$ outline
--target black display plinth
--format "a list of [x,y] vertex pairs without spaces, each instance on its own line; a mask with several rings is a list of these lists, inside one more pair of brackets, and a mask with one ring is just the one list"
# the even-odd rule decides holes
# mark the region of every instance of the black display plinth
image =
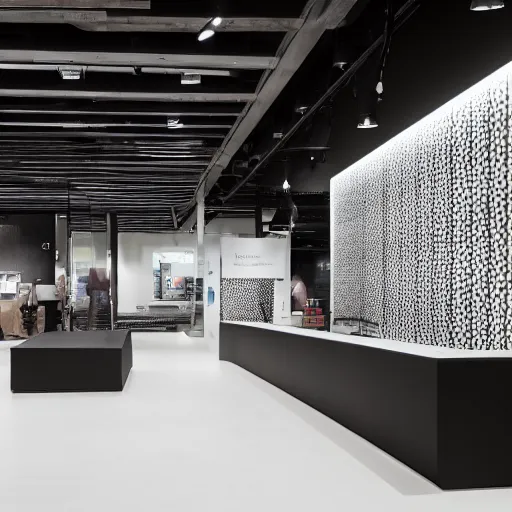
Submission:
[[11,390],[15,393],[44,392],[79,392],[122,391],[132,367],[132,347],[130,331],[53,332],[41,334],[11,349]]
[[222,322],[220,330],[220,359],[234,363],[285,391],[368,440],[444,489],[462,489],[512,486],[512,406],[509,398],[512,385],[512,354],[498,357],[470,351],[457,351],[450,353],[437,347],[403,345],[403,350],[387,350],[361,342],[336,341],[333,335],[314,334],[301,329],[255,326]]

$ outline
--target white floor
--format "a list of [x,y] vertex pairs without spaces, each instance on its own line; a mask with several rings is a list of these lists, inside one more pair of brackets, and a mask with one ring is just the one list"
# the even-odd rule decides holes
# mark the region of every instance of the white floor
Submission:
[[297,512],[364,511],[509,512],[512,508],[512,490],[444,492],[351,433],[301,403],[233,365],[219,362],[205,351],[191,346],[195,341],[180,335],[137,335],[134,345],[134,368],[123,393],[91,394],[12,395],[9,389],[9,343],[0,343],[0,512],[148,511]]

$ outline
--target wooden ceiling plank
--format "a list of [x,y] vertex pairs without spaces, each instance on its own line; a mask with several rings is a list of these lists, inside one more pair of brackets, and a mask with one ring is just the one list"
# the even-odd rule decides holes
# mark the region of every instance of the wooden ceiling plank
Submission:
[[64,90],[42,89],[14,89],[0,88],[0,97],[35,98],[55,98],[78,99],[126,101],[145,101],[168,102],[200,102],[204,103],[213,102],[251,102],[256,99],[256,95],[252,93],[225,93],[221,92],[215,93],[193,92],[188,93],[184,92],[171,92],[167,93],[155,92],[142,92],[108,91]]
[[108,52],[68,51],[34,50],[0,49],[0,62],[7,63],[45,63],[67,65],[91,65],[171,67],[176,66],[191,68],[203,68],[240,69],[257,70],[273,68],[277,65],[278,59],[273,56],[206,55],[188,54],[165,54],[143,53]]
[[152,8],[150,0],[0,0],[0,8],[20,8],[24,7],[31,8],[56,9],[140,9],[144,10]]

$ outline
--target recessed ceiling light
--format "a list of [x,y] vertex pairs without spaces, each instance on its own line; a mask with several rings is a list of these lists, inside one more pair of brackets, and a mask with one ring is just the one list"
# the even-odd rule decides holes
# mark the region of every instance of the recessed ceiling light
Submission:
[[181,84],[184,85],[197,85],[201,84],[201,75],[196,73],[186,73],[186,72],[181,74]]
[[80,68],[58,68],[59,74],[61,75],[62,79],[69,80],[77,80],[81,79],[82,75],[82,69]]

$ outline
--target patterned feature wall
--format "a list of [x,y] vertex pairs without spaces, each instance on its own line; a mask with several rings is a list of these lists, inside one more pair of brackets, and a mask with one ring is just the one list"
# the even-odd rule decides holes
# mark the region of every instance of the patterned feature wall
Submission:
[[471,349],[512,349],[512,65],[509,64],[332,179],[331,185],[332,275],[333,310],[335,319],[360,320],[378,324],[383,338],[426,344]]
[[269,321],[272,322],[274,310],[274,291],[275,281],[271,279],[229,278],[224,278],[221,282],[221,320],[228,321],[265,322],[262,306]]

